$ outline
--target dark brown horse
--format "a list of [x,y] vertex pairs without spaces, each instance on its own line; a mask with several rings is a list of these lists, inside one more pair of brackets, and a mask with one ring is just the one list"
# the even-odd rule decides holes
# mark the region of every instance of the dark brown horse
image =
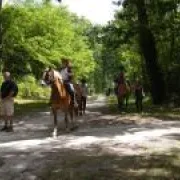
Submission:
[[81,84],[74,83],[74,86],[76,98],[78,104],[78,108],[76,110],[77,115],[79,116],[80,115],[81,117],[82,113],[82,106],[81,108],[82,104],[82,89],[80,85]]
[[122,109],[123,107],[125,101],[126,106],[126,110],[128,106],[128,102],[131,94],[131,89],[130,85],[126,82],[122,83],[124,84],[119,84],[118,87],[117,91],[118,91],[117,95],[118,101],[118,105],[119,109]]
[[[71,98],[67,91],[66,90],[63,83],[62,78],[59,72],[56,71],[52,69],[51,70],[45,71],[43,75],[43,80],[48,84],[51,86],[51,90],[50,103],[52,111],[54,118],[54,125],[53,136],[57,136],[58,127],[57,120],[57,111],[60,110],[63,112],[64,112],[64,116],[66,131],[68,132],[71,130],[73,130],[78,127],[77,126],[74,121],[74,113],[76,108],[74,106],[71,102]],[[70,125],[69,121],[69,117],[70,117],[71,123]]]

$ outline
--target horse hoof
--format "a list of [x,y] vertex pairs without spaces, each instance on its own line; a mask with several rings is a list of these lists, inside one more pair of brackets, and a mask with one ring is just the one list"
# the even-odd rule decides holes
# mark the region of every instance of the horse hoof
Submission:
[[52,132],[54,133],[52,134],[53,138],[57,138],[58,137],[56,133]]
[[76,130],[76,128],[77,130],[79,126],[77,125],[76,125],[72,127],[71,130],[72,131]]
[[54,131],[52,134],[53,137],[56,138],[57,138],[57,129],[55,130]]
[[68,133],[72,130],[68,128],[67,128],[65,129],[66,133]]

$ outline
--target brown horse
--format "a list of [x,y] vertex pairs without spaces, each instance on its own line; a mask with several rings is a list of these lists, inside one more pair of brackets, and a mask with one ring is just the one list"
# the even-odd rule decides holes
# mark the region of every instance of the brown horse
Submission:
[[[57,125],[57,111],[59,110],[63,111],[65,116],[64,116],[66,131],[68,132],[77,128],[77,125],[75,125],[74,118],[74,113],[76,108],[74,106],[71,102],[71,98],[67,91],[66,90],[63,83],[62,78],[59,72],[56,71],[52,69],[51,70],[45,71],[43,75],[43,80],[48,84],[51,86],[51,91],[50,102],[52,111],[54,118],[54,125],[53,136],[57,136],[57,130],[58,132]],[[71,124],[71,128],[69,125],[69,120],[68,116],[70,116]]]
[[81,84],[75,83],[73,84],[74,86],[76,98],[78,105],[78,109],[77,107],[76,114],[79,115],[77,116],[82,115],[82,107],[81,109],[82,103],[82,89],[80,85]]
[[119,84],[118,87],[118,91],[117,95],[118,101],[118,105],[119,109],[122,109],[123,107],[125,101],[126,107],[127,109],[128,105],[128,101],[130,97],[131,93],[131,89],[130,85],[126,82],[125,83]]

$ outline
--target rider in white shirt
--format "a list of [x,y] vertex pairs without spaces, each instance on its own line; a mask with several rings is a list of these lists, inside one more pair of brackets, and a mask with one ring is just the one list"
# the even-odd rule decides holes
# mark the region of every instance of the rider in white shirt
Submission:
[[64,58],[63,60],[62,58],[62,67],[60,71],[60,73],[62,77],[65,87],[68,93],[70,94],[72,102],[75,105],[77,105],[77,102],[75,96],[75,91],[72,83],[73,75],[72,68],[70,64],[69,60]]

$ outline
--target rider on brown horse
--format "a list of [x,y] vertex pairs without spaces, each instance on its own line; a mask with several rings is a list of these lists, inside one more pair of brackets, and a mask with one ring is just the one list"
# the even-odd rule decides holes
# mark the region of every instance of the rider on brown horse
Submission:
[[73,73],[71,64],[69,60],[65,58],[63,58],[62,61],[62,66],[60,70],[60,73],[62,77],[64,85],[67,91],[71,97],[71,103],[75,106],[77,106],[76,95],[75,97],[75,92],[72,81],[73,79]]
[[119,85],[120,84],[124,84],[125,83],[125,79],[124,74],[123,72],[120,72],[118,80]]

